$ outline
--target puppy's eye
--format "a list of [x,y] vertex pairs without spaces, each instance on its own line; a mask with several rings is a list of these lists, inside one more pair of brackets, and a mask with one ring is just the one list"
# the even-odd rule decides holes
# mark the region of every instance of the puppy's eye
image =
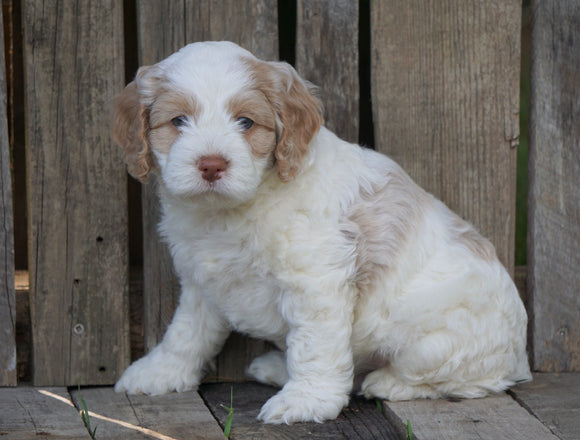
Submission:
[[238,125],[243,131],[247,131],[248,130],[253,126],[254,122],[254,121],[246,117],[241,117],[236,120]]
[[175,127],[181,127],[187,124],[187,120],[186,116],[179,116],[172,119],[171,122]]

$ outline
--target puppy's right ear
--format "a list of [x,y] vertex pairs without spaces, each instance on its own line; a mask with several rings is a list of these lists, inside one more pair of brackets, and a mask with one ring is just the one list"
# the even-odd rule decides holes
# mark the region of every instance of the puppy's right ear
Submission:
[[128,171],[132,176],[143,183],[145,183],[148,175],[155,165],[148,140],[149,122],[149,111],[147,107],[140,102],[138,88],[134,80],[118,95],[114,98],[113,117],[113,137],[122,149],[124,153],[124,160],[127,165]]

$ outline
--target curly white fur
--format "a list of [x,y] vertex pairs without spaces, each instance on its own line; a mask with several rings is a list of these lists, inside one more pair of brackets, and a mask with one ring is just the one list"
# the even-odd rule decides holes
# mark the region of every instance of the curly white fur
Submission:
[[[130,172],[143,181],[151,170],[160,176],[160,200],[164,211],[159,229],[169,246],[182,287],[181,302],[163,340],[152,352],[129,367],[118,381],[116,391],[153,394],[194,389],[232,329],[274,342],[281,350],[256,358],[247,371],[258,380],[283,388],[263,406],[259,418],[268,423],[319,422],[336,417],[348,402],[355,375],[365,375],[360,391],[364,396],[400,400],[448,396],[481,397],[531,378],[526,353],[526,314],[513,282],[496,257],[493,247],[462,219],[416,185],[390,158],[343,141],[322,126],[321,108],[312,88],[286,64],[262,62],[232,43],[193,43],[155,66],[142,69],[116,102],[115,137],[124,149]],[[204,177],[199,165],[207,157],[217,158],[224,166],[213,180]]]

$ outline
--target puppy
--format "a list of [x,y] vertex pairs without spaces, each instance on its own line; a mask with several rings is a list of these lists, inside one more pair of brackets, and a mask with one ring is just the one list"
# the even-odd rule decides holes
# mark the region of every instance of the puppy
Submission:
[[272,342],[280,349],[253,360],[247,371],[258,381],[282,387],[262,408],[258,418],[269,424],[334,419],[348,402],[355,375],[364,377],[359,391],[365,396],[393,400],[449,397],[478,398],[531,378],[526,353],[526,313],[511,278],[498,260],[491,244],[439,201],[418,187],[396,163],[379,153],[342,141],[323,126],[322,107],[312,88],[286,63],[261,61],[242,48],[224,41],[191,44],[156,65],[143,68],[115,101],[114,137],[123,149],[130,174],[144,182],[151,171],[158,176],[162,218],[158,229],[169,246],[182,289],[179,305],[161,343],[125,371],[114,389],[131,393],[157,394],[195,389],[232,329]]

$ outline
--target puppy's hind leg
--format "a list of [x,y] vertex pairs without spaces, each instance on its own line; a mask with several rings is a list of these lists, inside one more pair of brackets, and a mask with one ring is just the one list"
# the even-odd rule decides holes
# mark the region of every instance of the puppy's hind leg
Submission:
[[246,371],[247,374],[259,382],[278,387],[283,387],[288,382],[289,377],[286,366],[286,362],[284,353],[278,350],[274,350],[254,359]]
[[367,397],[377,397],[395,401],[425,398],[457,397],[462,398],[477,398],[500,391],[512,385],[506,378],[513,363],[512,357],[506,347],[499,346],[494,349],[487,348],[487,351],[475,349],[474,338],[447,330],[440,330],[419,339],[393,357],[388,367],[383,367],[368,374],[361,387],[361,392]]
[[361,385],[361,394],[370,399],[375,398],[386,399],[392,401],[399,401],[412,400],[420,398],[436,398],[440,397],[440,393],[429,385],[425,384],[413,384],[403,378],[398,376],[392,367],[388,366],[376,370],[368,374]]

